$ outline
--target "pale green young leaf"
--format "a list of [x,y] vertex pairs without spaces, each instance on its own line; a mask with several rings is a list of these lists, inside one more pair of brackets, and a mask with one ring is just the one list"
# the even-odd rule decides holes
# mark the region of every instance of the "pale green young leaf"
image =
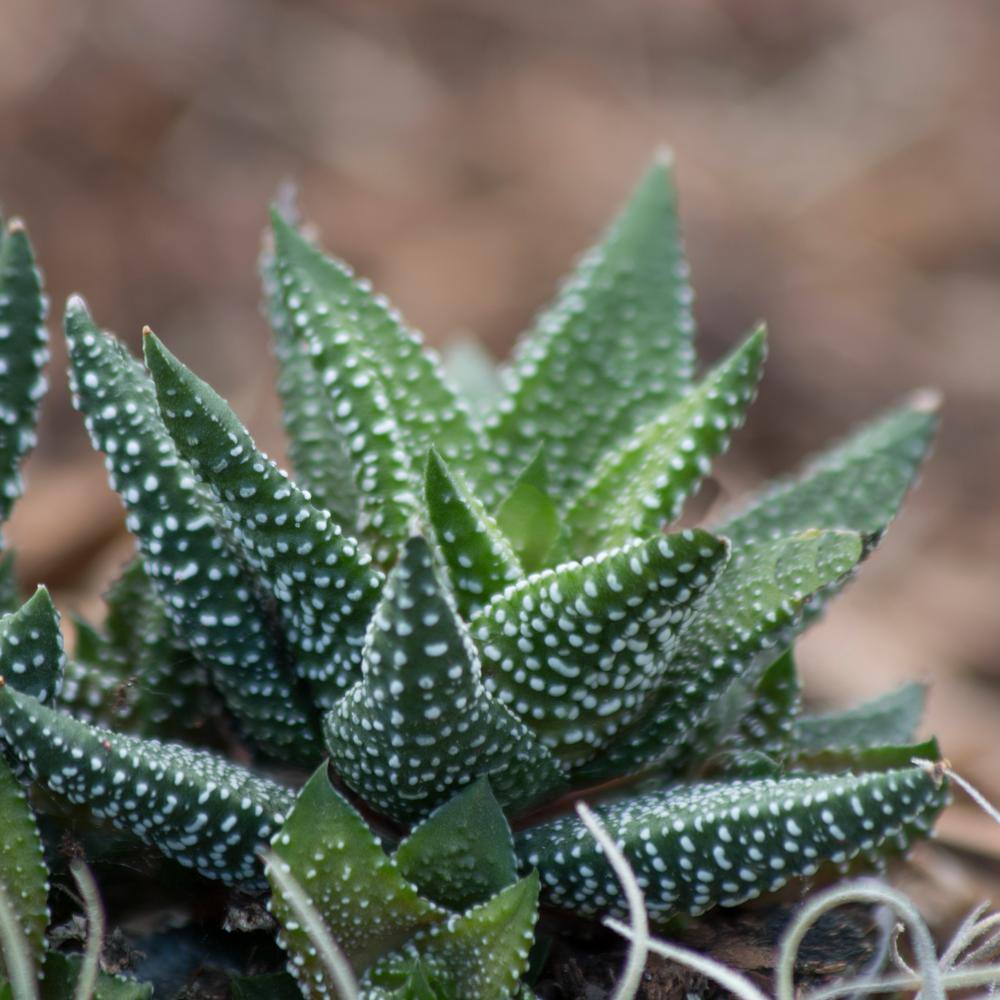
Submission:
[[566,785],[563,771],[546,748],[538,742],[524,723],[489,694],[483,682],[479,657],[450,595],[435,569],[431,549],[422,537],[410,538],[390,574],[367,636],[363,661],[363,677],[325,718],[325,732],[333,763],[345,782],[369,804],[399,822],[422,818],[480,775],[488,775],[493,792],[505,810],[519,811]]
[[[48,871],[44,859],[43,846],[35,820],[23,789],[0,752],[0,894],[15,918],[15,933],[21,936],[20,954],[30,965],[29,974],[40,969],[45,947],[45,933],[49,922],[48,897]],[[16,962],[17,958],[6,953],[3,936],[0,934],[0,981],[6,970]],[[7,666],[0,661],[0,673]]]
[[497,592],[523,575],[517,558],[508,540],[460,475],[452,472],[437,451],[432,449],[427,458],[424,491],[427,514],[438,549],[443,558],[460,615],[467,620],[477,613]]
[[435,987],[437,996],[444,998],[475,998],[479,1000],[509,1000],[518,989],[520,977],[526,970],[538,912],[539,881],[537,875],[532,874],[499,892],[489,900],[447,921],[422,930],[401,950],[375,964],[366,975],[364,984],[388,990],[400,988],[412,975],[416,961],[420,962],[427,981]]
[[144,342],[147,363],[155,383],[160,412],[181,456],[188,461],[216,498],[231,534],[276,601],[299,674],[308,684],[315,704],[329,709],[358,677],[364,632],[376,602],[382,576],[371,568],[369,555],[359,551],[356,541],[344,535],[326,511],[315,508],[286,474],[256,448],[254,441],[225,401],[174,357],[154,335],[148,332]]
[[550,493],[544,452],[540,449],[520,474],[496,511],[497,525],[508,539],[524,570],[530,574],[542,569],[561,532],[561,519],[558,508]]
[[[444,919],[447,913],[420,896],[382,847],[362,818],[331,785],[325,762],[302,789],[286,821],[272,841],[274,853],[310,898],[336,942],[358,974],[381,956],[401,946],[419,929]],[[331,997],[314,948],[294,917],[294,912],[273,877],[271,909],[281,925],[280,939],[289,956],[289,969],[307,998]]]
[[631,538],[651,536],[679,515],[683,503],[710,468],[710,460],[726,450],[731,433],[743,424],[747,408],[755,396],[765,354],[765,333],[761,326],[748,339],[689,392],[613,450],[605,453],[592,478],[580,490],[564,515],[565,528],[559,549],[564,556],[578,557],[622,545]]
[[505,372],[505,392],[489,422],[491,468],[503,494],[541,445],[545,448],[554,496],[562,499],[575,494],[602,455],[684,393],[690,382],[694,364],[691,296],[679,233],[672,161],[664,155],[653,164],[604,238],[582,258],[573,276],[563,285],[554,303],[541,314],[531,332],[519,343],[512,366]]
[[421,895],[453,911],[461,910],[484,901],[516,880],[517,874],[511,831],[486,779],[481,777],[437,809],[421,823],[401,842],[393,857],[402,874],[416,886]]

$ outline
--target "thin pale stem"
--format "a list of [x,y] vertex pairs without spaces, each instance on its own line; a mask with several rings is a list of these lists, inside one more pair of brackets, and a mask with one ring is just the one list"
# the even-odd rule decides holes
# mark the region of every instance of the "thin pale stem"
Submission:
[[78,859],[71,862],[70,869],[82,897],[87,924],[87,935],[83,960],[74,991],[74,1000],[92,1000],[96,992],[99,970],[99,962],[105,936],[105,918],[98,888],[91,872],[85,863]]
[[607,860],[621,884],[629,909],[631,933],[626,964],[620,981],[611,1000],[632,1000],[638,991],[648,955],[649,939],[648,919],[644,897],[631,866],[613,839],[591,810],[582,802],[577,802],[576,810],[581,820],[602,849]]

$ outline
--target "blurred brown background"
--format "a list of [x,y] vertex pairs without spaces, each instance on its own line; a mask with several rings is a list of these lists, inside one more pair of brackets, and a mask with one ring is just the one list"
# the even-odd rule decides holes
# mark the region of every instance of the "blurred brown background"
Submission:
[[[577,252],[604,226],[660,142],[675,148],[704,359],[715,359],[759,316],[771,324],[771,357],[763,393],[723,470],[728,495],[784,468],[917,385],[934,384],[946,393],[944,430],[922,485],[861,579],[803,644],[800,658],[816,703],[838,704],[880,693],[909,676],[933,681],[929,722],[959,770],[1000,799],[1000,536],[997,387],[1000,376],[1000,7],[995,0],[760,0],[548,0],[384,0],[329,3],[261,0],[0,0],[0,200],[26,219],[48,278],[55,331],[66,293],[82,291],[99,321],[135,343],[144,322],[229,397],[268,450],[281,450],[266,327],[259,314],[255,261],[267,203],[283,178],[298,181],[304,211],[321,225],[326,243],[368,275],[439,345],[471,332],[501,357]],[[56,585],[63,606],[95,610],[97,597],[128,549],[117,503],[70,407],[58,337],[41,439],[12,531],[26,585],[43,578]],[[959,809],[943,828],[1000,853],[1000,831]]]

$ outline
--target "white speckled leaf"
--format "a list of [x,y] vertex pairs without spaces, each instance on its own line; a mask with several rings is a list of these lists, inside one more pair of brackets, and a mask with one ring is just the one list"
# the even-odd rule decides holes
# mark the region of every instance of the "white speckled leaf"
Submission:
[[438,549],[444,560],[459,614],[466,620],[474,616],[493,595],[523,576],[517,558],[508,541],[481,503],[472,493],[460,475],[453,473],[435,449],[428,454],[425,477],[425,498],[427,513]]
[[276,386],[281,401],[283,420],[288,439],[289,456],[298,484],[308,491],[314,504],[329,511],[346,535],[357,535],[360,498],[353,474],[353,465],[346,441],[336,428],[326,391],[304,338],[298,336],[279,290],[273,253],[266,249],[261,257],[260,267],[269,317],[274,334],[274,348],[279,368]]
[[[40,968],[45,946],[45,933],[49,920],[48,902],[48,871],[44,861],[43,847],[34,817],[23,789],[0,754],[0,893],[18,921],[26,949],[36,969]],[[3,949],[0,941],[0,981],[4,974]]]
[[[732,906],[783,887],[789,880],[814,875],[827,861],[840,866],[860,855],[871,861],[885,851],[905,850],[916,836],[926,835],[948,795],[923,769],[911,766],[879,773],[830,775],[695,784],[649,793],[594,810],[630,862],[644,890],[646,906],[654,920],[663,921],[679,913],[698,914],[717,904]],[[564,816],[524,831],[515,840],[522,865],[539,869],[545,902],[583,914],[628,913],[618,881],[593,838],[576,816]]]
[[105,453],[112,487],[119,492],[128,513],[126,524],[136,537],[147,572],[178,633],[208,669],[215,687],[248,734],[268,751],[283,758],[314,760],[318,747],[312,714],[297,692],[245,567],[229,553],[221,511],[179,455],[159,415],[152,383],[139,365],[112,336],[97,330],[81,299],[73,298],[67,306],[65,322],[75,403],[83,412],[94,446]]
[[545,448],[554,495],[568,498],[580,487],[603,453],[681,396],[690,383],[694,359],[690,287],[679,234],[672,163],[663,157],[654,163],[602,241],[582,257],[573,276],[565,282],[553,304],[539,316],[532,331],[519,342],[512,366],[502,373],[506,390],[488,423],[492,466],[503,494],[542,444]]
[[11,684],[42,702],[50,703],[59,695],[63,680],[64,654],[61,631],[52,627],[56,614],[46,587],[39,586],[34,595],[15,612],[5,615],[0,620],[0,674]]
[[712,529],[729,537],[739,546],[811,528],[846,528],[870,537],[868,545],[887,528],[917,474],[938,422],[936,394],[924,392],[869,424],[836,447],[811,459],[798,479],[776,482],[734,515]]
[[518,988],[520,977],[526,971],[538,910],[539,881],[536,874],[531,874],[498,893],[487,902],[421,931],[398,953],[388,956],[373,966],[365,976],[364,986],[399,989],[411,975],[415,962],[419,960],[427,980],[435,989],[438,997],[473,998],[477,1000],[509,1000]]
[[486,775],[499,802],[506,810],[522,810],[544,795],[559,791],[566,782],[561,768],[521,721],[489,695],[482,681],[480,660],[451,598],[435,570],[431,550],[421,537],[410,538],[389,578],[366,639],[362,679],[326,717],[325,731],[333,763],[348,785],[374,807],[397,820],[410,821],[421,818],[479,776]]
[[433,812],[402,841],[393,856],[402,874],[415,885],[423,896],[451,910],[460,910],[484,901],[517,879],[517,872],[511,831],[486,778],[477,780]]
[[471,623],[471,631],[482,653],[489,691],[529,724],[546,746],[563,761],[576,765],[590,758],[641,711],[648,697],[656,691],[677,647],[677,636],[694,610],[697,597],[713,583],[725,564],[728,543],[701,531],[687,531],[680,534],[633,542],[622,548],[534,575],[500,593]]
[[[382,955],[404,944],[418,929],[445,919],[446,913],[425,898],[403,877],[394,860],[384,853],[378,841],[360,816],[332,786],[325,763],[318,769],[300,793],[288,817],[272,843],[275,855],[306,893],[357,973],[362,972]],[[298,924],[277,883],[272,879],[271,908],[281,926],[280,941],[289,955],[288,967],[307,999],[334,997],[312,945]]]
[[564,533],[558,548],[564,557],[578,557],[620,546],[632,538],[648,537],[679,515],[681,506],[710,468],[710,460],[727,449],[731,432],[743,425],[747,408],[755,396],[765,354],[764,327],[758,327],[748,339],[686,395],[637,431],[617,448],[605,454],[591,479],[581,489],[564,515]]
[[323,255],[275,212],[273,216],[279,294],[297,332],[306,339],[325,386],[335,425],[348,446],[355,468],[355,480],[361,495],[361,534],[372,542],[375,558],[381,563],[391,562],[396,544],[405,539],[420,496],[420,459],[433,445],[458,470],[477,480],[484,462],[484,446],[463,402],[444,380],[436,356],[424,349],[420,337],[405,328],[400,317],[383,298],[373,295],[365,284],[355,280],[348,266]]
[[230,531],[276,601],[299,674],[308,682],[315,704],[329,709],[358,677],[365,630],[378,597],[382,575],[371,568],[369,555],[359,552],[355,540],[344,536],[327,512],[316,508],[277,465],[257,450],[252,438],[223,399],[175,358],[152,333],[145,337],[146,360],[152,374],[162,418],[178,449],[218,500]]
[[16,499],[21,493],[20,461],[35,442],[35,425],[39,404],[47,386],[42,370],[48,358],[47,335],[44,325],[46,302],[31,246],[23,226],[18,220],[5,225],[0,224],[0,523],[6,520]]
[[575,779],[581,784],[594,783],[657,765],[683,768],[689,763],[692,752],[713,749],[700,743],[711,734],[710,707],[738,677],[754,678],[754,671],[773,659],[773,650],[787,645],[802,622],[806,607],[834,583],[845,577],[862,557],[862,541],[856,533],[839,531],[810,531],[735,551],[719,579],[681,633],[676,653],[647,712],[592,764],[581,768]]

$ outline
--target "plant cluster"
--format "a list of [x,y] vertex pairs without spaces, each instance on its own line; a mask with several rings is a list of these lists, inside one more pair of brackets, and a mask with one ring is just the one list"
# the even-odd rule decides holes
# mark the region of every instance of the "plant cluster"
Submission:
[[[632,868],[654,924],[742,902],[800,880],[879,861],[928,831],[947,794],[912,757],[938,759],[934,743],[910,747],[923,699],[915,685],[838,716],[803,716],[791,644],[877,545],[915,476],[936,424],[934,399],[920,393],[703,530],[673,526],[754,399],[766,349],[762,327],[706,373],[696,377],[691,302],[669,162],[656,161],[600,244],[586,254],[495,383],[480,362],[446,372],[392,307],[278,211],[262,263],[294,478],[263,454],[227,403],[146,331],[144,368],[71,297],[64,316],[74,398],[125,508],[138,553],[110,593],[103,626],[78,622],[74,654],[64,654],[57,613],[43,588],[0,622],[0,919],[7,979],[25,989],[37,971],[72,982],[79,961],[47,949],[46,870],[39,833],[21,786],[30,781],[41,809],[80,807],[207,878],[269,897],[290,972],[304,997],[331,996],[340,987],[316,927],[333,939],[365,998],[528,998],[526,978],[539,905],[586,916],[627,913],[613,867],[570,804],[584,795]],[[18,492],[17,465],[31,442],[45,363],[42,286],[22,226],[11,223],[0,245],[0,462],[4,516]],[[147,996],[147,985],[101,979],[99,995]]]

